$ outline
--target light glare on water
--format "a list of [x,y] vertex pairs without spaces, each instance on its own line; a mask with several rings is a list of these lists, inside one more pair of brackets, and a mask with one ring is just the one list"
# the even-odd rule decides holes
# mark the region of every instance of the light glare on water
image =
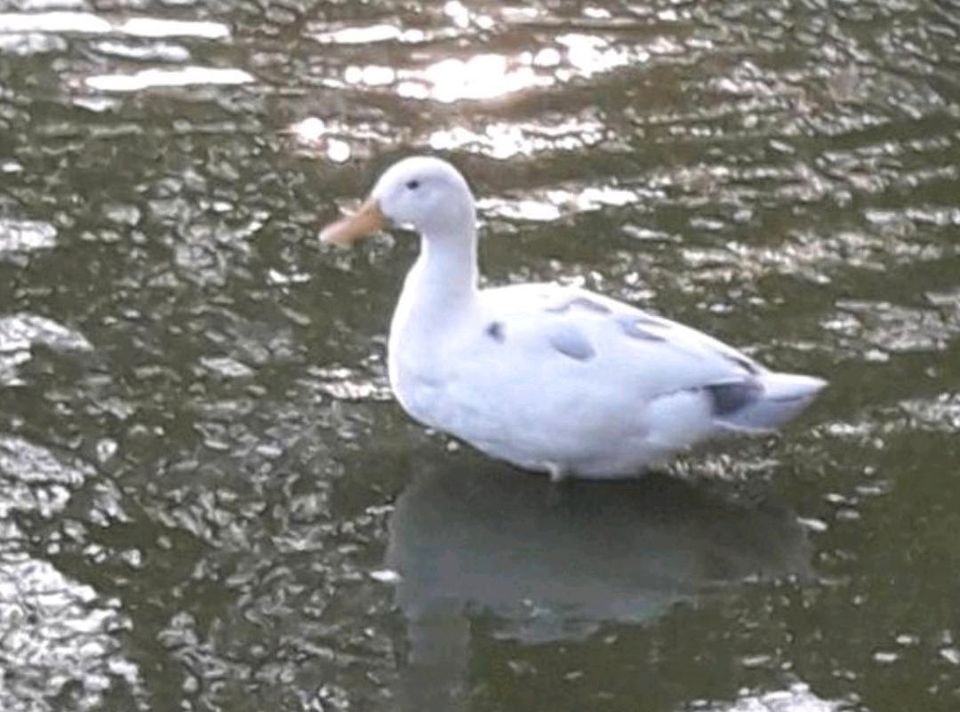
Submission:
[[[0,11],[0,657],[4,712],[91,710],[407,710],[665,712],[953,712],[960,689],[957,556],[960,395],[960,89],[960,11],[934,0],[704,3],[371,3],[15,0]],[[462,168],[478,197],[483,279],[492,284],[550,279],[591,288],[715,334],[775,368],[824,376],[832,384],[810,412],[778,438],[736,439],[689,454],[640,482],[553,488],[411,423],[392,400],[384,364],[388,320],[417,247],[403,232],[375,238],[351,253],[318,247],[317,228],[366,193],[383,167],[410,153],[438,153]]]

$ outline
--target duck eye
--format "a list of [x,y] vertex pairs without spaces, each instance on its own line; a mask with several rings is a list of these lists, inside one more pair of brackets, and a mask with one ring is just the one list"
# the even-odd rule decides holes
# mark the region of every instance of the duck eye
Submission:
[[420,185],[420,181],[415,179],[407,182],[406,184],[406,188],[413,190],[417,189]]

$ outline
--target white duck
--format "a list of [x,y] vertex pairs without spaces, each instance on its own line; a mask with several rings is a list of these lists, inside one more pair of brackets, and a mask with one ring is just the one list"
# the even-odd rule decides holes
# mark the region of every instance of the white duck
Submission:
[[388,346],[388,367],[392,389],[405,411],[420,423],[456,436],[484,452],[525,469],[548,472],[554,480],[565,477],[604,478],[635,476],[680,450],[711,437],[730,432],[764,432],[773,430],[800,412],[827,383],[816,377],[770,372],[739,351],[695,330],[589,291],[552,284],[522,284],[486,289],[478,288],[476,209],[471,189],[456,168],[437,158],[412,156],[387,169],[358,213],[323,229],[321,240],[344,245],[391,224],[412,228],[421,235],[421,254],[409,273],[392,320]]

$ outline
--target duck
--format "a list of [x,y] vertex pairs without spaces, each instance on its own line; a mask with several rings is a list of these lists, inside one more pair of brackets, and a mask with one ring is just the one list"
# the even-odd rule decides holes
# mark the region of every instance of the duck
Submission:
[[770,433],[804,410],[827,383],[819,377],[771,371],[740,351],[695,329],[603,295],[575,286],[539,282],[480,287],[478,263],[478,227],[476,201],[465,177],[449,162],[433,156],[410,156],[385,170],[359,209],[322,229],[320,242],[347,247],[360,238],[393,227],[413,230],[420,238],[420,253],[408,272],[389,327],[387,367],[391,389],[404,412],[424,426],[453,436],[487,455],[528,471],[547,473],[554,482],[568,477],[594,479],[635,477],[666,463],[677,454],[712,438],[739,433]]

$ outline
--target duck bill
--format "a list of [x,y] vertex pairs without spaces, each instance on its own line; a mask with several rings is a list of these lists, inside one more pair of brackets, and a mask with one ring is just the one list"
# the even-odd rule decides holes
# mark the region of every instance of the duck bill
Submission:
[[320,240],[325,243],[330,243],[344,246],[348,246],[363,237],[383,229],[386,225],[386,219],[379,205],[375,199],[369,198],[355,214],[346,217],[325,227],[320,233]]

